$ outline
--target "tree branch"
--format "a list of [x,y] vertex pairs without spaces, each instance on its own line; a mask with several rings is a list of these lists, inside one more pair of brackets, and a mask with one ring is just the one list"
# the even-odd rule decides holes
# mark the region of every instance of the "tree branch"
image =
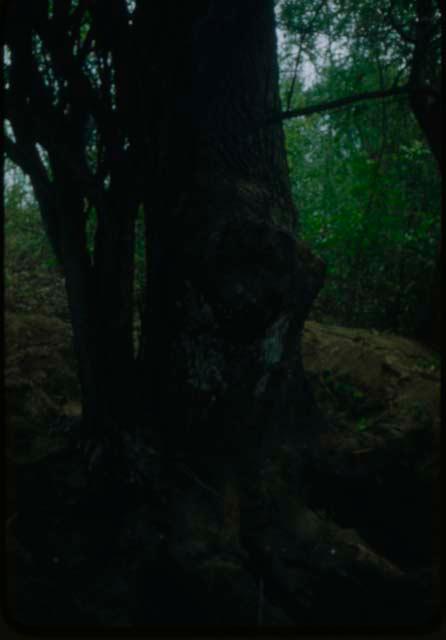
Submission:
[[391,88],[389,89],[365,92],[313,105],[311,105],[298,109],[283,111],[279,116],[275,116],[270,122],[274,122],[281,121],[298,117],[307,116],[317,113],[334,110],[352,105],[362,101],[407,95],[412,91],[407,85]]
[[304,44],[307,37],[311,32],[311,30],[320,12],[325,4],[326,0],[322,0],[316,9],[306,29],[299,35],[301,36],[297,54],[296,55],[294,67],[293,74],[290,87],[287,96],[286,105],[287,103],[287,110],[289,110],[291,105],[292,98],[294,93],[295,85],[297,78],[298,70],[300,65],[302,53],[304,49]]

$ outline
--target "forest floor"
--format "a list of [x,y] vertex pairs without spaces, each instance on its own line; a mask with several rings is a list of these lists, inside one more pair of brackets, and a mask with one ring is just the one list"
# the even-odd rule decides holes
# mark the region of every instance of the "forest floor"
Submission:
[[[429,622],[438,603],[437,578],[439,562],[440,499],[438,487],[440,470],[440,360],[438,355],[413,341],[394,335],[359,329],[349,329],[307,321],[303,336],[303,359],[313,393],[332,427],[321,436],[318,454],[306,472],[306,502],[315,518],[324,519],[333,523],[347,547],[355,547],[355,563],[362,552],[391,573],[410,576],[426,604],[415,621]],[[71,525],[58,538],[48,523],[42,530],[47,511],[45,505],[48,478],[39,471],[65,449],[66,439],[62,430],[48,428],[65,416],[67,423],[80,415],[80,399],[71,344],[71,334],[62,277],[55,271],[34,271],[17,266],[10,272],[6,292],[5,335],[6,353],[5,370],[7,435],[7,461],[10,472],[8,485],[7,536],[10,560],[18,566],[17,579],[29,593],[24,602],[34,598],[30,615],[36,624],[47,622],[62,623],[73,615],[59,602],[51,576],[66,562],[69,571],[78,569],[75,550],[83,549],[82,534],[70,518]],[[72,583],[72,589],[84,622],[101,624],[101,615],[93,616],[88,600],[94,598],[84,585]],[[71,492],[76,492],[84,481],[72,466],[61,483],[61,469],[57,471],[64,502],[70,505]],[[257,622],[290,619],[289,612],[282,616],[274,596],[270,610],[257,603]],[[116,624],[131,624],[113,602],[122,596],[117,585],[102,615],[105,620],[114,610]],[[52,614],[42,612],[45,588],[51,592],[55,608]],[[35,527],[37,541],[31,541],[30,527]],[[403,613],[394,620],[405,623]],[[96,589],[104,589],[100,578]],[[244,595],[251,589],[240,588]]]

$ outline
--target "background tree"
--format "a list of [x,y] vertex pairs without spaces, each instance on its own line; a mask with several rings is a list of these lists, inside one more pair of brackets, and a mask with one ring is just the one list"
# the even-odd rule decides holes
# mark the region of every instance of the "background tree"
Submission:
[[[95,433],[102,437],[113,432],[113,424],[119,430],[132,405],[133,371],[132,314],[134,221],[140,198],[140,186],[136,184],[139,148],[128,115],[128,105],[132,95],[127,82],[130,72],[123,73],[125,46],[129,41],[130,15],[124,2],[115,2],[107,21],[112,32],[103,27],[104,3],[49,2],[38,0],[31,7],[9,2],[5,33],[5,95],[6,117],[10,127],[5,139],[5,148],[9,157],[29,176],[50,242],[64,272],[79,368],[83,400],[83,423],[89,438]],[[95,215],[94,248],[89,252],[87,240],[87,222]]]

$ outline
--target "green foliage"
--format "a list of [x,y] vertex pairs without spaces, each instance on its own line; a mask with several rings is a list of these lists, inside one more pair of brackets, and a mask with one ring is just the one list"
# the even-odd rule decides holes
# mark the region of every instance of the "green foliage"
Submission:
[[6,240],[5,245],[5,270],[6,286],[10,282],[12,271],[37,268],[53,269],[57,263],[43,229],[38,208],[34,200],[31,188],[23,173],[8,161],[5,162],[5,198],[4,202],[5,216],[4,232]]
[[[333,321],[348,326],[374,327],[409,333],[413,332],[422,308],[427,302],[440,235],[440,204],[441,184],[436,164],[405,97],[385,101],[359,102],[347,109],[322,113],[285,122],[285,131],[293,194],[300,216],[300,234],[327,263],[328,278],[312,312],[316,319]],[[286,106],[293,86],[292,108],[297,108],[363,92],[380,90],[408,80],[413,46],[400,32],[412,37],[416,24],[414,3],[392,2],[392,17],[387,2],[342,0],[310,6],[288,0],[279,4],[279,25],[286,30],[284,54],[282,58],[282,101]],[[439,63],[437,34],[439,17],[435,14],[429,43],[432,66],[427,73],[429,82],[434,83]],[[320,54],[305,58],[302,54],[309,40],[324,45]]]
[[[29,181],[20,169],[7,160],[5,164],[5,198],[4,202],[5,214],[5,267],[6,285],[11,284],[11,276],[13,271],[27,270],[29,271],[37,269],[49,272],[54,271],[59,265],[45,233],[38,207]],[[144,212],[141,206],[135,224],[135,293],[140,296],[144,288],[145,276],[144,227]],[[90,256],[93,256],[97,219],[95,208],[91,207],[88,213],[86,224],[87,245]]]
[[432,354],[432,356],[428,358],[420,358],[417,362],[417,367],[428,372],[434,372],[440,368],[441,364],[441,359],[439,354]]
[[368,426],[367,418],[363,417],[359,419],[357,423],[357,430],[361,432],[366,430]]
[[328,275],[326,284],[317,302],[315,313],[320,317],[329,316],[345,325],[410,330],[432,271],[440,233],[440,184],[436,166],[409,111],[395,105],[386,107],[389,124],[380,150],[377,143],[380,128],[376,105],[361,109],[361,113],[339,114],[324,117],[323,122],[316,116],[286,126],[287,145],[294,196],[299,210],[302,236],[327,263]]

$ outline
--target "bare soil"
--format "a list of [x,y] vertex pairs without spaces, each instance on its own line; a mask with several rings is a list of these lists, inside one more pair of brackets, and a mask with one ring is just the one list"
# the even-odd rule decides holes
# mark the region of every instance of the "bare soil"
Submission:
[[[305,511],[301,509],[298,529],[301,539],[310,536],[324,524],[330,549],[343,549],[343,563],[326,571],[342,571],[345,563],[349,566],[378,566],[378,575],[408,576],[424,599],[422,621],[432,617],[439,597],[435,587],[440,553],[439,485],[440,463],[440,365],[438,355],[415,342],[395,335],[326,325],[308,321],[303,334],[303,357],[311,388],[331,427],[320,438],[319,451],[307,468],[305,479],[307,490]],[[5,365],[7,456],[9,470],[7,528],[8,554],[23,588],[30,589],[28,575],[33,575],[34,589],[55,588],[43,569],[31,569],[43,559],[35,559],[37,548],[46,549],[47,563],[53,573],[63,551],[55,553],[54,546],[63,544],[54,532],[53,546],[41,541],[31,550],[29,528],[46,510],[35,505],[45,503],[46,484],[34,484],[35,470],[44,468],[57,454],[63,455],[67,441],[62,430],[50,428],[62,418],[76,420],[80,417],[81,405],[62,277],[56,271],[44,277],[27,272],[15,274],[6,293],[5,335],[6,355]],[[274,604],[277,594],[259,608],[261,621],[269,620],[280,624],[289,621],[289,613]],[[204,568],[224,581],[240,568],[236,561],[212,559]],[[77,595],[84,622],[97,624],[111,614],[110,600],[96,616],[89,609],[88,597]],[[84,544],[82,534],[70,516],[72,540],[65,550],[73,566]],[[252,586],[247,573],[239,573],[235,600],[263,590],[263,581]],[[158,538],[145,552],[154,555],[163,536],[162,525],[154,525],[151,513],[146,535]],[[74,466],[59,465],[57,477],[67,476],[71,488],[83,485]],[[103,590],[108,575],[101,564],[101,577],[91,593]],[[291,588],[280,570],[271,583],[284,582],[283,590],[289,594]],[[117,606],[114,624],[131,624]],[[43,605],[33,603],[34,621],[47,620],[39,617]],[[56,623],[75,615],[61,608]],[[118,581],[110,598],[121,598]],[[20,521],[22,513],[32,501],[34,508]],[[138,512],[138,527],[146,516]],[[168,569],[160,569],[165,584]],[[81,594],[85,586],[80,583],[76,587]],[[142,617],[134,610],[132,620]]]

